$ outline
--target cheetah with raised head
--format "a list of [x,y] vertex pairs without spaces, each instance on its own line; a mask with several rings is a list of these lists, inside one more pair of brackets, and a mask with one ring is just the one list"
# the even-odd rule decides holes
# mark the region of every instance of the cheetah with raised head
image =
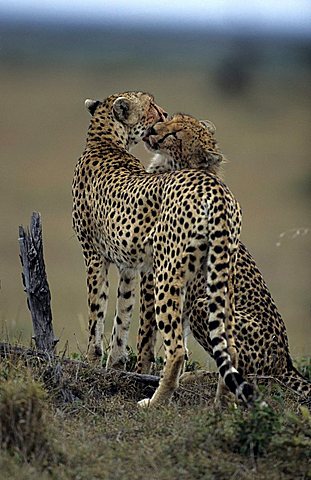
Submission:
[[[296,370],[291,359],[285,325],[259,269],[243,243],[239,241],[236,269],[236,279],[234,285],[235,309],[235,344],[237,349],[239,369],[243,375],[255,374],[266,376],[272,376],[304,398],[311,397],[311,383]],[[218,176],[223,159],[215,138],[215,126],[210,122],[201,122],[189,115],[177,114],[170,119],[154,126],[152,134],[146,138],[146,143],[151,151],[156,152],[147,170],[160,173],[188,168],[204,169]],[[209,300],[206,294],[206,282],[203,271],[199,271],[189,286],[183,311],[185,317],[189,319],[194,336],[210,355],[213,355],[211,340],[208,332]],[[145,313],[138,337],[138,372],[147,372],[154,357],[155,323],[152,301],[152,296],[147,297],[152,287],[152,275],[144,275],[141,283],[143,308]],[[206,151],[204,156],[201,151]]]
[[164,111],[156,105],[152,96],[142,92],[127,92],[110,96],[105,101],[87,101],[86,104],[92,116],[87,136],[86,147],[75,169],[73,183],[73,226],[82,247],[87,273],[89,316],[89,335],[88,358],[92,360],[102,356],[102,335],[108,295],[108,285],[107,274],[110,263],[114,263],[120,271],[121,283],[118,290],[118,304],[111,344],[123,342],[125,337],[117,336],[117,326],[126,331],[134,301],[133,283],[136,272],[154,271],[155,297],[155,318],[165,346],[165,364],[159,385],[151,399],[141,400],[140,405],[156,405],[169,400],[177,386],[185,355],[182,316],[184,299],[190,279],[199,270],[204,272],[210,304],[209,329],[214,355],[220,374],[218,396],[222,395],[223,383],[240,399],[250,404],[254,395],[253,387],[243,380],[231,361],[225,327],[234,323],[234,309],[232,280],[234,276],[236,253],[240,231],[241,214],[239,205],[229,190],[219,179],[205,171],[177,171],[158,175],[147,173],[140,161],[128,152],[129,148],[146,136],[155,123],[164,119]]

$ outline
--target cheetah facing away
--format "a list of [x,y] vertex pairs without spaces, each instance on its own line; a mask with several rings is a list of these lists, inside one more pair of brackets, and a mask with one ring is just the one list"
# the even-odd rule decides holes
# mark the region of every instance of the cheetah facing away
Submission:
[[153,272],[155,293],[155,321],[163,339],[165,351],[165,363],[159,385],[152,398],[139,402],[142,406],[162,403],[168,401],[177,386],[185,355],[183,336],[182,311],[188,283],[195,272],[202,271],[206,279],[207,292],[210,302],[209,329],[213,352],[220,374],[218,394],[222,395],[223,383],[239,398],[250,404],[254,394],[252,386],[245,382],[231,361],[225,328],[234,323],[233,291],[231,281],[234,276],[236,252],[240,231],[241,214],[239,206],[230,191],[219,179],[205,171],[176,171],[159,175],[147,173],[142,164],[128,152],[129,148],[143,138],[156,122],[165,119],[164,111],[156,105],[152,96],[141,92],[127,92],[110,96],[105,101],[87,101],[86,104],[92,116],[87,136],[86,147],[75,169],[73,183],[73,226],[82,247],[87,274],[89,317],[89,333],[88,356],[90,360],[101,358],[103,329],[108,295],[108,283],[107,276],[109,265],[114,262],[120,273],[120,280],[114,328],[110,345],[119,344],[125,341],[134,300],[134,279],[137,272]]
[[[235,343],[237,350],[239,369],[243,375],[254,374],[268,376],[272,376],[304,398],[311,397],[311,383],[303,377],[294,367],[290,355],[285,325],[272,298],[268,288],[254,260],[243,243],[239,241],[234,287],[235,309]],[[204,169],[218,176],[223,158],[214,137],[215,127],[211,122],[201,122],[188,115],[178,114],[163,123],[156,124],[146,142],[150,150],[156,153],[148,168],[149,172],[164,172],[189,168]],[[198,271],[188,288],[183,313],[189,320],[192,331],[198,342],[212,355],[212,345],[208,330],[208,319],[210,312],[208,295],[206,295],[206,280],[202,271]],[[140,326],[138,340],[138,356],[137,371],[147,373],[154,355],[155,325],[152,302],[145,302],[146,295],[152,287],[152,275],[143,275],[141,286],[146,321]],[[202,150],[207,152],[202,156]]]

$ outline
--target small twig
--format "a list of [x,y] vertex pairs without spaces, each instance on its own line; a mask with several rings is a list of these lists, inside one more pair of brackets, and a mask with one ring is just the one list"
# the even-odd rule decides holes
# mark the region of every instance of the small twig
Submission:
[[82,404],[81,407],[82,408],[84,409],[94,416],[98,416],[98,413],[94,412],[91,410],[86,406]]

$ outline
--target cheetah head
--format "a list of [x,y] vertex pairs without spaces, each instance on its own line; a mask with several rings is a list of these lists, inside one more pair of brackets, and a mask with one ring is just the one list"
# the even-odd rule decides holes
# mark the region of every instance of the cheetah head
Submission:
[[224,160],[223,155],[219,152],[216,141],[214,137],[215,127],[211,121],[200,121],[189,115],[178,113],[168,120],[156,123],[144,139],[147,149],[169,157],[173,160],[177,168],[188,168],[207,169],[216,173],[217,168]]
[[166,112],[156,104],[153,96],[147,93],[141,92],[124,92],[126,93],[116,94],[109,97],[103,101],[93,100],[86,100],[85,104],[92,117],[90,132],[93,131],[95,136],[100,139],[101,135],[107,137],[108,132],[111,138],[114,136],[128,148],[139,142],[156,122],[165,120],[167,116]]

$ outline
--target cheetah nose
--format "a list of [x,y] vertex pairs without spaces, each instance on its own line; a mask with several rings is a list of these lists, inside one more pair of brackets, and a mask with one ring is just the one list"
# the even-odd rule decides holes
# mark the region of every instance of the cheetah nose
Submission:
[[157,133],[153,125],[148,131],[148,136],[152,135],[156,135]]

